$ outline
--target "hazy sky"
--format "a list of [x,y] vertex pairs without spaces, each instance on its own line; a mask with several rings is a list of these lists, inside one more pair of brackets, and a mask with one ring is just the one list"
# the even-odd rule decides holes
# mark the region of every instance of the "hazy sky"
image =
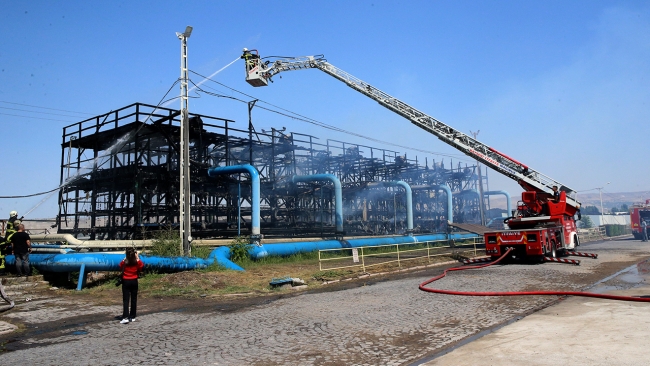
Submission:
[[[262,55],[294,56],[323,54],[331,63],[465,133],[480,130],[478,139],[576,190],[583,191],[607,185],[603,192],[650,191],[650,82],[650,2],[637,1],[370,1],[185,1],[54,1],[5,2],[0,13],[0,30],[3,35],[0,51],[0,134],[4,165],[0,182],[0,196],[31,194],[57,188],[60,177],[62,127],[137,102],[157,104],[180,75],[180,42],[174,34],[191,24],[195,29],[188,42],[190,70],[208,76],[239,57],[243,47],[258,49]],[[267,88],[251,88],[244,80],[243,60],[237,62],[214,77],[227,86],[311,118],[377,139],[433,152],[427,155],[334,132],[257,109],[253,112],[255,128],[285,127],[290,131],[391,149],[438,161],[472,163],[470,159],[318,69],[285,73]],[[236,120],[242,129],[247,125],[247,104],[194,92],[189,111]],[[0,199],[0,218],[15,208],[23,214],[39,204],[44,196],[22,199]],[[513,182],[490,171],[490,189],[504,189],[517,198],[522,190]],[[56,194],[31,213],[29,217],[53,217],[57,212]],[[208,81],[204,86],[214,92],[250,99]],[[197,83],[203,79],[191,73],[192,80]],[[172,97],[180,93],[179,87],[173,88]],[[177,100],[170,107],[179,108]]]

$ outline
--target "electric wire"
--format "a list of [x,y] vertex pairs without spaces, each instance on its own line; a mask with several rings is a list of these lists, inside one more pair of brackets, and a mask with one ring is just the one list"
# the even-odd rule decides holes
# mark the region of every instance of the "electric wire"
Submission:
[[32,197],[41,195],[45,194],[50,193],[59,189],[59,187],[56,188],[48,191],[38,193],[25,195],[7,196],[0,196],[0,199],[6,199],[23,198]]
[[57,121],[61,122],[65,122],[69,123],[72,121],[68,120],[55,119],[39,117],[32,116],[28,116],[12,114],[4,113],[0,113],[0,115],[12,116],[14,117],[29,118],[41,120]]
[[62,114],[47,112],[34,111],[30,110],[15,108],[4,107],[0,106],[0,109],[3,109],[17,111],[42,114],[50,115],[67,117],[80,118],[79,116],[70,115]]
[[65,112],[89,115],[93,115],[92,113],[82,112],[73,111],[60,109],[52,108],[37,106],[26,104],[12,102],[4,101],[0,100],[0,103],[4,103],[8,104],[24,106],[30,107],[37,108],[52,110]]

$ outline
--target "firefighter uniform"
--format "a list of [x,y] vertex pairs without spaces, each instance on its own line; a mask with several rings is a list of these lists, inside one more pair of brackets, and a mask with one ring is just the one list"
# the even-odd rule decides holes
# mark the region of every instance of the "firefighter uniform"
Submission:
[[10,253],[9,247],[11,238],[17,231],[17,226],[22,222],[17,218],[18,213],[15,211],[11,211],[9,220],[7,221],[5,233],[5,237],[0,239],[0,273],[4,273],[6,269],[5,262],[5,256]]

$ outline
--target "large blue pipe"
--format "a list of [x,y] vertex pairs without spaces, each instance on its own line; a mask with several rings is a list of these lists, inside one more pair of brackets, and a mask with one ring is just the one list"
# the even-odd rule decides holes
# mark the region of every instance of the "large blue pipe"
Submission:
[[484,192],[484,196],[501,194],[505,196],[506,197],[507,209],[507,214],[512,216],[511,199],[509,193],[505,191],[500,190],[498,191],[490,191]]
[[462,234],[457,233],[448,235],[446,234],[438,234],[415,236],[403,236],[372,238],[367,238],[344,240],[329,240],[306,242],[268,244],[257,247],[253,247],[249,252],[252,258],[259,259],[270,255],[281,256],[287,256],[302,252],[303,253],[326,249],[336,249],[398,244],[446,240],[451,239],[458,240],[476,238],[477,234]]
[[[262,258],[270,255],[285,256],[303,252],[309,252],[321,249],[336,249],[434,241],[445,240],[457,240],[468,239],[478,237],[474,234],[460,234],[436,234],[420,236],[406,236],[341,240],[328,240],[324,241],[284,243],[253,246],[249,251],[249,255],[254,259]],[[77,290],[81,290],[85,283],[87,271],[118,271],[120,263],[125,256],[120,253],[68,253],[64,254],[30,254],[30,262],[33,267],[43,272],[72,272],[79,271],[79,278]],[[140,257],[145,266],[145,270],[180,271],[205,268],[216,263],[229,269],[243,272],[243,268],[230,261],[230,247],[218,247],[212,251],[207,259],[184,257],[170,257],[150,256],[143,254]],[[6,266],[15,266],[15,255],[7,255],[6,259]]]
[[[357,247],[445,240],[447,239],[447,234],[433,234],[429,235],[384,237],[376,238],[365,238],[345,240],[329,240],[306,242],[294,242],[271,244],[260,246],[254,246],[249,252],[252,258],[256,259],[271,255],[284,256],[324,249],[352,248]],[[30,263],[41,272],[71,272],[78,271],[83,264],[86,271],[118,271],[120,261],[125,258],[123,253],[77,253],[55,254],[31,254],[30,255]],[[216,263],[228,269],[242,271],[242,268],[230,260],[230,248],[223,246],[213,250],[207,259],[191,257],[171,257],[151,256],[144,254],[139,255],[147,270],[179,271],[205,268]],[[478,237],[474,234],[457,234],[451,234],[450,239],[459,240]],[[9,266],[15,266],[15,255],[8,255],[5,262]]]
[[447,202],[447,219],[449,223],[453,223],[453,199],[451,189],[447,184],[443,184],[439,185],[422,185],[410,187],[415,190],[424,189],[430,189],[443,190],[446,192]]
[[413,226],[413,220],[412,197],[412,190],[410,185],[403,181],[387,181],[385,182],[377,182],[368,184],[368,187],[379,186],[399,186],[404,188],[406,195],[407,224],[407,232],[412,236]]
[[[119,271],[119,264],[125,257],[123,253],[77,253],[55,254],[36,254],[32,253],[29,257],[31,265],[40,271],[47,272],[70,272],[79,271],[81,266],[84,265],[86,271]],[[191,257],[169,257],[151,256],[141,253],[140,258],[145,265],[145,270],[175,271],[179,271],[205,268],[216,263],[229,269],[241,271],[244,269],[230,261],[230,249],[227,247],[218,247],[212,251],[207,259]],[[6,256],[7,266],[15,266],[15,255],[10,255]]]
[[245,164],[243,165],[227,166],[210,168],[208,171],[208,176],[213,177],[224,174],[245,173],[249,173],[251,178],[252,185],[251,190],[252,190],[251,205],[252,212],[251,213],[252,226],[251,231],[251,240],[259,240],[260,234],[260,182],[259,173],[256,168],[249,164]]
[[447,214],[448,218],[447,219],[449,223],[453,223],[453,199],[451,189],[447,184],[442,184],[436,187],[445,191],[447,196],[447,204],[448,210]]
[[341,184],[339,179],[335,175],[331,174],[316,174],[312,175],[299,176],[295,175],[291,178],[293,183],[301,182],[316,181],[329,181],[334,184],[335,202],[335,218],[336,230],[339,234],[343,232],[343,215],[342,192]]

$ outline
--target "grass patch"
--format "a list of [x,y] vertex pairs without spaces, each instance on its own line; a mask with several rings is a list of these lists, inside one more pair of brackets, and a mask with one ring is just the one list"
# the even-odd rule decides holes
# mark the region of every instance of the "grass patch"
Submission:
[[179,232],[171,230],[171,229],[158,231],[154,233],[154,237],[152,240],[152,244],[149,250],[150,254],[158,256],[177,256],[181,255],[181,240]]
[[[414,258],[427,253],[426,244],[418,244],[413,246],[405,247],[400,246],[400,264],[391,260],[396,259],[395,247],[386,247],[364,248],[364,255],[375,254],[365,258],[365,272],[362,267],[334,268],[353,264],[351,258],[352,253],[350,249],[322,252],[320,258],[333,258],[342,257],[341,261],[323,262],[324,269],[320,269],[318,252],[299,253],[286,257],[270,256],[255,260],[250,259],[249,255],[239,255],[237,262],[245,271],[236,271],[227,269],[220,265],[216,264],[204,269],[174,273],[147,272],[139,281],[139,296],[148,297],[182,297],[186,298],[227,296],[234,294],[253,296],[292,290],[272,288],[269,283],[272,279],[285,277],[300,278],[311,288],[318,287],[324,282],[355,278],[368,273],[382,273],[440,262],[449,261],[452,253],[426,258]],[[120,272],[113,272],[96,281],[90,282],[86,292],[110,300],[109,296],[121,298],[121,289],[114,286],[114,279]],[[175,231],[172,235],[159,238],[160,247],[168,246],[176,251],[180,251],[180,242]],[[245,248],[247,253],[251,247],[246,236],[234,239],[230,246],[231,251],[242,253]],[[193,248],[193,256],[207,256],[213,249],[206,247]],[[470,257],[474,254],[471,248],[456,248],[455,255],[461,254]],[[442,253],[441,249],[430,246],[432,254]],[[406,250],[412,250],[413,260],[407,260],[410,254]],[[331,262],[330,269],[325,266]]]

